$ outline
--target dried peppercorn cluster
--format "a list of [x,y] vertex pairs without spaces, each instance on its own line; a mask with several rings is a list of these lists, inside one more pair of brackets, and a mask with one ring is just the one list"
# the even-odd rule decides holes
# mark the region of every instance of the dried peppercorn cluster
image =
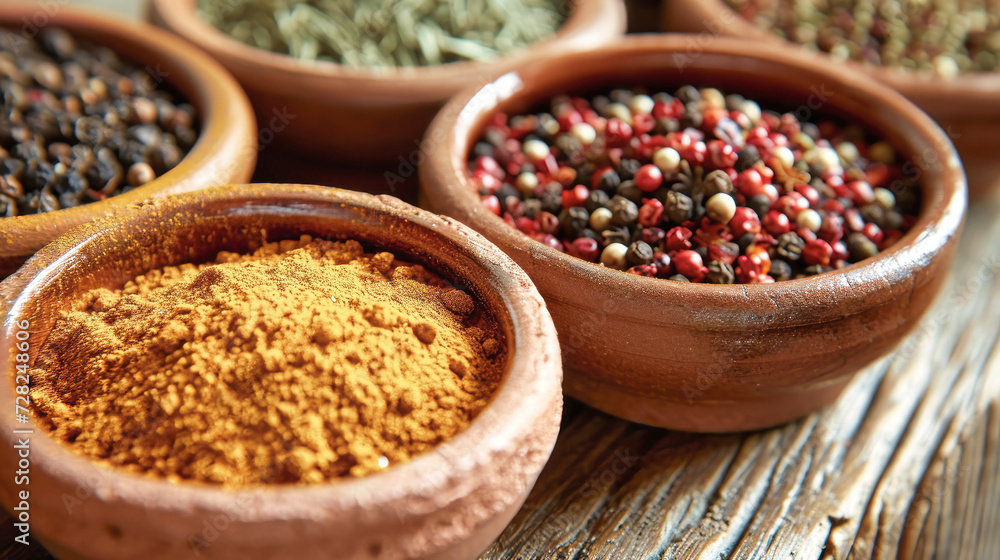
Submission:
[[102,200],[146,183],[176,166],[197,140],[195,109],[162,87],[157,68],[139,68],[120,59],[113,51],[77,40],[60,28],[45,28],[36,40],[0,28],[0,211],[0,218],[40,213]]
[[863,128],[824,121],[817,124],[802,122],[793,114],[762,111],[757,102],[709,88],[682,87],[672,95],[619,90],[591,98],[560,96],[553,99],[550,112],[512,116],[495,114],[471,152],[467,168],[485,206],[510,225],[541,243],[585,260],[639,275],[694,282],[728,283],[768,283],[831,271],[872,256],[895,242],[913,223],[921,201],[914,172],[885,141],[870,142]]

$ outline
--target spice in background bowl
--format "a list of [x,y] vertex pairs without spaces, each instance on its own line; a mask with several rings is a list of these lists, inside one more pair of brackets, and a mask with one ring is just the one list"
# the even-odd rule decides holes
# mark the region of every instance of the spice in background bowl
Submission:
[[762,111],[756,101],[710,89],[687,85],[670,94],[617,89],[591,98],[555,96],[548,111],[510,116],[500,112],[493,117],[469,157],[469,173],[484,205],[511,226],[536,240],[573,256],[638,275],[716,284],[765,283],[803,277],[838,269],[871,257],[899,240],[915,220],[919,209],[919,189],[915,172],[886,141],[875,141],[859,126],[842,127],[832,121],[802,122],[791,112]]
[[[0,468],[17,468],[14,430],[31,429],[31,535],[59,557],[165,560],[203,555],[260,560],[354,558],[475,558],[502,530],[522,505],[556,442],[561,414],[561,367],[556,333],[543,302],[527,276],[501,251],[464,226],[385,196],[377,197],[328,187],[266,184],[229,186],[156,199],[78,228],[43,248],[20,272],[0,285],[0,367],[11,381],[0,385],[0,402],[15,406],[17,363],[34,369],[64,312],[97,291],[109,308],[90,318],[121,318],[131,305],[163,297],[162,286],[193,274],[194,286],[178,299],[213,301],[234,275],[273,268],[298,269],[299,276],[276,273],[260,287],[237,286],[247,294],[229,309],[197,307],[186,314],[209,321],[190,333],[189,349],[205,349],[242,336],[256,319],[250,338],[281,351],[261,351],[265,359],[288,364],[287,371],[271,374],[272,388],[289,393],[245,396],[249,409],[266,402],[284,425],[270,417],[242,438],[271,442],[277,452],[295,453],[283,464],[253,465],[260,480],[293,482],[294,466],[329,457],[291,444],[321,440],[317,434],[351,428],[351,399],[360,404],[359,418],[384,424],[414,457],[394,463],[355,441],[335,450],[347,464],[349,455],[363,459],[362,476],[342,476],[325,482],[228,486],[180,476],[168,481],[151,470],[108,467],[109,459],[76,453],[47,432],[45,421],[29,411],[26,425],[0,416],[0,431],[9,434],[0,452]],[[325,329],[289,324],[313,312],[305,285],[351,270],[385,288],[395,280],[432,299],[412,306],[407,298],[385,298],[383,312],[368,317],[388,326],[394,310],[417,325],[396,324],[386,336],[400,346],[373,349],[371,363],[383,349],[388,358],[419,367],[429,351],[447,383],[406,385],[393,394],[378,367],[371,377],[355,377],[370,356],[358,351],[358,365],[347,355],[339,370],[359,384],[343,400],[344,418],[325,418],[323,427],[298,398],[327,413],[331,404],[316,402],[336,392],[315,382],[331,379],[312,366],[327,358],[310,355],[311,345],[336,336],[337,320],[324,321]],[[164,407],[148,410],[155,433],[138,421],[122,439],[157,441],[141,459],[156,468],[172,466],[151,460],[180,449],[158,445],[173,428],[167,419],[189,419],[196,395],[179,391],[179,402],[170,397],[172,379],[153,371],[148,392],[105,404],[134,412],[154,395]],[[197,372],[194,387],[236,395],[240,376],[211,378],[223,363],[246,352],[236,347],[214,353],[205,368],[171,369],[179,383]],[[462,374],[461,355],[445,355],[455,340],[439,325],[459,323],[495,365],[476,386],[474,363]],[[315,311],[343,313],[345,334],[373,331],[372,323],[352,301],[323,303],[317,294]],[[168,327],[137,343],[160,356],[182,330],[186,310],[172,300],[178,314],[155,320]],[[341,240],[321,257],[351,261],[362,243],[369,254],[331,270],[297,266],[313,260],[322,239]],[[433,436],[417,428],[412,439],[403,441],[412,424],[441,420],[441,433],[465,425],[452,436],[432,445]],[[489,393],[478,415],[464,423],[460,415],[478,408],[456,385]],[[227,473],[239,459],[229,454],[212,468],[192,457],[198,473]],[[256,298],[273,293],[275,282],[282,287],[275,306],[252,318]],[[218,421],[203,431],[218,434],[228,422],[245,424],[261,417],[251,413]],[[484,316],[494,320],[496,346],[473,329]],[[83,418],[94,427],[129,418],[105,409],[107,416]],[[251,316],[242,330],[224,324],[243,309]],[[116,297],[110,293],[131,282],[151,288]],[[452,290],[442,291],[431,271],[469,295],[472,301]],[[277,254],[258,258],[250,255],[271,243],[278,242]],[[257,360],[245,360],[234,369],[252,374]],[[14,497],[18,488],[10,477],[1,496]],[[66,497],[80,497],[81,488],[92,491],[67,510]],[[215,262],[221,251],[223,263],[197,271],[194,263]],[[136,332],[128,322],[113,321],[119,333]],[[197,441],[186,426],[177,443]],[[151,310],[138,305],[131,316],[148,318]],[[364,403],[386,405],[366,417]],[[423,404],[441,408],[429,415],[419,412]],[[224,518],[227,529],[204,533]],[[294,342],[307,329],[317,338]],[[412,419],[396,414],[413,404]],[[121,347],[121,356],[145,360]],[[295,249],[309,235],[312,247]],[[360,283],[342,288],[349,293],[365,286]],[[75,385],[62,394],[88,392]],[[43,397],[40,383],[28,395]],[[99,386],[100,379],[72,377]],[[114,362],[115,348],[103,353]],[[328,345],[319,352],[337,356]],[[276,441],[288,436],[289,448]],[[412,359],[400,350],[415,349]]]
[[939,78],[952,79],[960,73],[993,72],[997,70],[1000,53],[1000,14],[995,3],[985,0],[974,0],[962,2],[924,2],[912,0],[884,0],[876,3],[856,0],[839,3],[819,3],[809,0],[726,0],[728,5],[761,29],[770,31],[779,37],[828,54],[839,59],[849,59],[878,66],[897,66],[910,70],[933,71]]
[[[39,41],[47,30],[63,29],[78,43],[86,42],[95,46],[94,52],[102,54],[106,48],[139,69],[139,80],[132,79],[134,88],[177,91],[197,112],[197,140],[176,166],[140,187],[129,189],[127,185],[129,161],[119,161],[123,178],[115,195],[85,204],[42,213],[23,214],[0,219],[0,279],[11,274],[39,249],[70,229],[133,204],[170,193],[186,192],[226,183],[248,181],[253,173],[257,150],[257,130],[250,102],[233,77],[207,55],[173,36],[142,22],[119,17],[113,14],[63,4],[56,10],[40,10],[35,2],[1,2],[0,7],[0,27],[15,35],[4,35],[2,48],[29,44],[29,39]],[[46,25],[38,27],[26,24],[44,15]],[[108,186],[97,177],[99,185],[88,183],[88,190]],[[137,169],[132,178],[138,183],[144,179]],[[99,169],[112,159],[107,158],[94,163]],[[117,84],[102,80],[107,89],[114,89]],[[0,162],[0,177],[6,174],[6,166]],[[146,74],[153,78],[153,82],[144,82]],[[117,177],[117,170],[105,176]],[[184,115],[174,112],[174,116],[184,119]],[[155,82],[157,88],[145,88]],[[64,84],[71,80],[63,75]],[[6,105],[10,99],[0,99]],[[160,118],[158,106],[156,120]]]
[[[224,6],[284,6],[289,12],[281,17],[291,31],[303,31],[302,44],[290,51],[274,45],[276,51],[297,53],[312,59],[322,56],[336,60],[344,58],[330,49],[341,44],[355,61],[306,60],[248,45],[215,27],[198,12],[199,0],[151,0],[149,19],[202,48],[224,64],[239,80],[252,99],[261,124],[279,115],[296,115],[275,132],[275,147],[328,163],[332,161],[353,166],[379,165],[390,193],[416,172],[420,140],[433,116],[448,99],[463,88],[494,79],[525,62],[564,52],[600,47],[617,39],[625,30],[625,8],[622,0],[463,0],[426,3],[420,0],[382,4],[314,1],[212,3],[215,10],[225,10]],[[543,5],[543,22],[505,17],[487,10],[486,6],[517,8]],[[548,36],[518,48],[514,47],[538,32],[528,29],[559,17],[561,24]],[[276,20],[276,12],[269,9],[247,17],[252,20]],[[343,14],[332,8],[322,18],[307,8],[336,5]],[[474,27],[489,29],[504,24],[500,31],[473,34]],[[487,60],[479,60],[485,47],[499,52]],[[434,58],[447,63],[416,65]],[[310,17],[290,17],[295,10]],[[461,60],[452,51],[468,55]],[[457,21],[463,13],[468,21]]]
[[503,344],[494,321],[469,295],[422,266],[398,262],[391,252],[365,253],[358,241],[322,241],[304,235],[300,240],[272,241],[247,256],[222,251],[212,264],[170,266],[141,274],[118,291],[105,288],[89,291],[56,322],[30,371],[34,410],[51,435],[75,451],[104,464],[177,482],[188,480],[240,487],[273,483],[317,483],[373,473],[427,451],[463,430],[490,400],[501,375]]
[[442,2],[434,0],[351,1],[325,0],[237,0],[226,2],[215,0],[198,0],[199,14],[215,27],[247,45],[305,60],[325,60],[352,67],[416,66],[435,65],[464,60],[489,61],[501,55],[550,37],[565,20],[564,5],[552,0],[458,0]]
[[[872,4],[861,2],[796,2],[789,4],[784,0],[748,0],[734,9],[724,0],[663,0],[661,29],[668,31],[746,38],[748,50],[760,43],[783,46],[806,44],[801,50],[811,53],[817,65],[838,65],[848,72],[859,74],[891,86],[925,111],[939,124],[958,151],[967,174],[970,197],[974,200],[1000,191],[1000,159],[995,157],[995,147],[1000,141],[1000,108],[996,92],[1000,90],[1000,72],[996,71],[998,16],[994,5],[977,0],[966,2],[912,2],[908,0],[881,1]],[[745,13],[756,19],[776,14],[766,8],[793,4],[792,12],[782,12],[777,24],[783,37],[739,15]],[[690,53],[679,60],[689,60]]]
[[3,161],[0,178],[0,218],[53,211],[101,200],[146,184],[175,167],[198,139],[197,112],[146,68],[128,62],[110,49],[75,39],[66,29],[46,27],[35,40],[12,30],[0,29],[0,92],[2,99],[0,122],[0,155]]

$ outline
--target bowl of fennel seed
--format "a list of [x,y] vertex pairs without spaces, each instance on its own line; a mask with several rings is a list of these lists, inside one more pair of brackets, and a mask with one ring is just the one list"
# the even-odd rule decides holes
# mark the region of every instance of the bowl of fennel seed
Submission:
[[595,48],[615,41],[625,30],[625,7],[620,0],[151,0],[149,20],[207,51],[233,73],[247,92],[257,113],[261,143],[274,142],[299,153],[337,163],[380,164],[405,176],[411,175],[420,155],[420,141],[429,122],[446,100],[465,87],[489,83],[524,62],[565,52]]

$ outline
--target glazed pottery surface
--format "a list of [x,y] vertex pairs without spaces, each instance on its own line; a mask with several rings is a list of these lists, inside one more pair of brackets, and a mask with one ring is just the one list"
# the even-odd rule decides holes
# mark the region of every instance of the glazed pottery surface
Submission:
[[130,203],[168,194],[249,180],[253,172],[257,149],[255,121],[249,102],[237,83],[225,70],[207,56],[167,33],[143,23],[122,19],[105,13],[52,3],[4,2],[0,7],[0,25],[34,37],[45,26],[61,26],[75,36],[109,48],[159,76],[197,108],[201,128],[197,143],[175,168],[143,186],[126,193],[94,203],[47,213],[0,219],[0,279],[8,275],[36,251],[59,235],[73,227],[110,213]]
[[431,451],[372,476],[310,486],[271,486],[233,491],[197,483],[172,483],[101,467],[50,439],[32,422],[16,425],[12,414],[0,417],[5,443],[0,450],[0,467],[11,473],[17,470],[16,430],[30,430],[30,489],[15,484],[13,475],[0,484],[4,506],[10,511],[18,502],[17,491],[29,489],[31,533],[61,558],[144,560],[189,558],[252,559],[404,558],[473,559],[499,534],[522,504],[556,441],[561,413],[561,371],[557,337],[544,303],[527,276],[501,251],[461,223],[414,208],[393,198],[318,187],[279,185],[239,185],[174,196],[139,205],[71,231],[37,253],[23,270],[0,285],[5,320],[0,335],[0,369],[8,374],[8,382],[0,385],[0,401],[13,411],[16,332],[27,330],[32,364],[58,315],[80,294],[95,287],[119,287],[135,275],[166,265],[209,260],[220,250],[245,251],[255,242],[299,237],[307,233],[319,238],[354,238],[418,262],[465,286],[495,315],[507,339],[506,374],[492,401],[465,431]]
[[[628,420],[675,429],[715,432],[762,428],[802,416],[832,401],[856,371],[893,349],[936,297],[949,270],[966,206],[965,183],[959,159],[944,133],[920,110],[892,90],[839,67],[816,65],[815,59],[783,48],[719,37],[692,54],[693,36],[637,36],[598,51],[568,55],[528,65],[477,90],[465,90],[441,111],[423,140],[427,156],[420,168],[422,198],[430,208],[467,223],[502,248],[527,271],[546,300],[558,330],[563,351],[566,393],[592,406]],[[467,156],[494,111],[512,114],[541,107],[552,96],[563,93],[605,92],[613,88],[646,86],[671,91],[683,84],[715,87],[791,111],[806,119],[829,115],[865,124],[916,162],[923,189],[922,211],[913,227],[896,245],[872,258],[839,271],[767,285],[725,285],[691,284],[636,276],[582,261],[528,238],[485,208],[467,174]]]
[[524,62],[565,52],[592,48],[612,42],[625,31],[625,10],[622,0],[581,0],[559,4],[571,10],[568,19],[553,37],[489,62],[468,61],[413,68],[353,68],[325,61],[305,61],[248,46],[231,38],[204,21],[196,12],[196,0],[151,0],[150,20],[191,42],[212,55],[236,76],[251,97],[262,129],[273,128],[275,141],[325,160],[351,164],[366,163],[391,164],[391,170],[410,174],[419,157],[419,144],[425,129],[439,108],[454,94],[464,87],[486,83]]

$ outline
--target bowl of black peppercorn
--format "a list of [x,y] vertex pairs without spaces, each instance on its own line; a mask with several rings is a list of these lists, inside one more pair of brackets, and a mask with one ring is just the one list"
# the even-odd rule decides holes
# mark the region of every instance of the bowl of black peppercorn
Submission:
[[[555,321],[563,353],[565,393],[593,407],[631,421],[668,428],[704,432],[743,431],[776,425],[805,415],[833,401],[855,373],[891,351],[908,334],[939,293],[952,262],[966,208],[965,179],[959,158],[944,132],[927,115],[892,89],[838,66],[818,65],[810,56],[781,47],[719,37],[691,52],[693,35],[632,36],[613,46],[536,62],[456,97],[440,112],[425,136],[420,172],[422,205],[469,224],[514,258],[539,288]],[[848,131],[855,142],[827,141],[830,131]]]
[[172,36],[143,23],[125,20],[104,13],[64,6],[14,2],[0,5],[0,86],[2,90],[0,125],[0,278],[9,274],[41,247],[68,229],[136,202],[171,193],[248,180],[252,173],[257,151],[255,121],[249,102],[235,80],[211,59]]

